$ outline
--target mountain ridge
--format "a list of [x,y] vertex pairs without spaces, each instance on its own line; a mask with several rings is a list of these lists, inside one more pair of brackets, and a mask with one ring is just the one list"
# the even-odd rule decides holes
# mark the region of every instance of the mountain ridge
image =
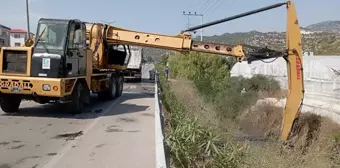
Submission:
[[[334,21],[329,20],[320,22],[303,27],[301,27],[302,41],[303,52],[312,52],[316,55],[340,55],[340,21]],[[246,32],[224,33],[220,35],[207,36],[203,36],[203,40],[207,42],[214,42],[227,44],[234,45],[240,44],[244,44],[263,47],[266,46],[271,49],[283,51],[285,48],[285,42],[286,38],[285,36],[285,32],[274,31],[270,32],[262,32],[253,30]],[[150,55],[153,59],[159,60],[157,57],[161,55],[166,54],[167,50],[160,49],[146,48],[146,55]],[[195,40],[200,41],[200,36],[192,38]]]

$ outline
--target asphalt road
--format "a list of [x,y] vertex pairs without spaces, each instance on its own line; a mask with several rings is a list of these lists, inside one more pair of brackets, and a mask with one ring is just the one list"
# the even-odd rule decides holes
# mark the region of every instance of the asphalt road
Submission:
[[108,102],[98,102],[94,95],[93,102],[83,114],[72,115],[63,111],[63,106],[56,104],[41,105],[33,102],[23,102],[20,107],[20,112],[12,115],[5,114],[0,110],[0,168],[66,168],[70,167],[93,168],[93,167],[104,168],[108,167],[113,168],[150,168],[155,167],[155,157],[154,108],[154,83],[148,80],[148,72],[154,66],[148,65],[143,68],[142,75],[144,79],[142,83],[125,83],[123,95],[118,99]]

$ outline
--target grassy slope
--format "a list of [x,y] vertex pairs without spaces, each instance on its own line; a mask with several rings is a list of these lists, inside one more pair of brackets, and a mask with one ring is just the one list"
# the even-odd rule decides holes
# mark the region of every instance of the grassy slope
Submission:
[[[281,115],[282,109],[274,107],[270,105],[264,105],[244,113],[251,106],[252,106],[260,96],[269,94],[259,94],[259,90],[266,91],[266,93],[275,92],[279,89],[274,81],[261,77],[255,78],[250,80],[240,79],[235,80],[228,77],[229,67],[233,63],[227,63],[216,57],[211,57],[204,55],[191,55],[184,57],[170,56],[170,74],[172,78],[169,89],[174,93],[173,99],[178,99],[182,104],[184,110],[180,111],[188,118],[198,118],[198,122],[201,126],[213,131],[216,134],[221,136],[225,143],[232,142],[246,142],[251,145],[247,157],[237,158],[248,164],[240,164],[241,167],[259,167],[331,167],[338,164],[336,159],[334,159],[339,151],[339,126],[333,123],[329,120],[312,115],[302,117],[295,132],[293,139],[290,145],[282,146],[278,140],[280,129]],[[237,95],[243,87],[248,89],[247,95],[242,97]]]
[[177,99],[176,94],[170,88],[169,82],[165,81],[164,76],[161,75],[161,80],[162,100],[165,108],[166,124],[166,143],[170,146],[171,162],[174,167],[191,167],[232,168],[236,168],[243,164],[245,150],[244,146],[240,146],[239,144],[235,144],[228,141],[224,141],[211,127],[207,127],[190,113],[192,110],[181,101]]

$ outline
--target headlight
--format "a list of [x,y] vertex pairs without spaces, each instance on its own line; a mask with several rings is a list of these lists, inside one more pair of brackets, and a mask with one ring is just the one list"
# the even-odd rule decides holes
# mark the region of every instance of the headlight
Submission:
[[51,90],[51,86],[47,84],[43,84],[42,87],[43,90],[46,91],[50,91]]

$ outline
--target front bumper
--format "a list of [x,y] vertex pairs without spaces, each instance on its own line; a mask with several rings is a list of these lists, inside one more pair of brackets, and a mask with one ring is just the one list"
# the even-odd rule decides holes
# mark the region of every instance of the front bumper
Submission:
[[64,79],[60,78],[49,78],[31,77],[27,77],[5,76],[0,76],[0,92],[3,94],[11,94],[32,95],[39,96],[60,97],[64,97],[65,83]]

